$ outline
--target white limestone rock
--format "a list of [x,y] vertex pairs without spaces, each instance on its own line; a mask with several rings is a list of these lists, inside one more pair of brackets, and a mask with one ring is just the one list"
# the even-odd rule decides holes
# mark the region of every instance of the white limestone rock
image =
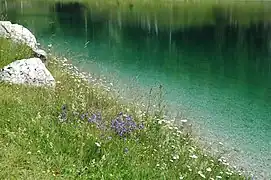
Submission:
[[37,86],[50,87],[54,88],[55,86],[55,80],[51,74],[40,59],[38,58],[29,58],[31,59],[26,59],[18,60],[6,66],[1,70],[0,71],[0,81],[11,82],[9,83],[18,84],[23,84]]
[[46,52],[40,49],[39,49],[37,41],[34,35],[26,28],[21,25],[15,24],[13,24],[9,21],[0,21],[0,37],[2,37],[10,39],[15,42],[25,44],[31,48],[37,57],[42,58],[44,61],[47,57],[47,56]]

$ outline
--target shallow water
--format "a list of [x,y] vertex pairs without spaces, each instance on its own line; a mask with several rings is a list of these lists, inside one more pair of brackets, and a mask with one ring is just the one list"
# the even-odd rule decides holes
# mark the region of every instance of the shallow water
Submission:
[[19,5],[15,3],[5,11],[9,20],[23,24],[31,29],[37,36],[43,45],[53,44],[54,51],[71,59],[74,63],[85,71],[105,76],[116,84],[120,85],[126,95],[137,94],[137,87],[146,92],[151,88],[161,84],[166,92],[165,98],[174,110],[182,112],[182,116],[191,120],[199,134],[207,141],[216,144],[220,141],[224,143],[225,154],[233,164],[251,171],[262,179],[271,177],[270,171],[271,167],[271,54],[271,24],[264,20],[244,26],[238,24],[231,24],[226,21],[218,21],[213,24],[204,24],[179,27],[172,30],[159,28],[159,24],[149,24],[145,21],[148,17],[138,15],[138,21],[127,24],[123,23],[118,19],[111,18],[95,13],[95,10],[80,10],[81,6],[64,6],[56,5],[48,11],[33,11],[31,3],[17,11],[15,7]]

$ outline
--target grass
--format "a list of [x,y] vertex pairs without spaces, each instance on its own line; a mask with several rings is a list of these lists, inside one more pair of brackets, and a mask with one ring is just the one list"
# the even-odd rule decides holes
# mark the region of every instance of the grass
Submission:
[[[148,28],[155,29],[156,25],[161,30],[165,29],[174,31],[184,27],[189,27],[211,25],[219,23],[235,25],[247,27],[252,23],[269,22],[271,4],[269,2],[257,1],[246,1],[226,0],[218,1],[214,0],[200,1],[160,0],[91,0],[50,0],[44,1],[26,0],[24,6],[21,6],[21,0],[18,4],[16,11],[20,17],[19,8],[24,7],[24,14],[36,14],[38,19],[42,16],[50,14],[55,4],[60,2],[68,4],[71,3],[80,3],[84,8],[81,9],[86,21],[92,14],[95,17],[102,17],[106,20],[111,20],[119,22],[123,25],[136,24],[140,22],[147,30]],[[36,21],[40,25],[42,21]],[[30,3],[32,8],[28,8]],[[40,6],[41,2],[44,5]]]
[[[57,85],[55,89],[46,89],[21,85],[12,85],[5,83],[0,83],[0,179],[156,179],[188,179],[192,180],[199,179],[245,179],[245,177],[238,174],[228,167],[226,162],[203,153],[202,149],[197,146],[189,134],[184,133],[181,127],[176,127],[171,123],[164,121],[161,115],[152,115],[145,113],[146,109],[139,108],[135,106],[121,103],[118,97],[103,89],[88,83],[74,73],[70,72],[71,67],[55,58],[49,58],[48,68],[56,79]],[[1,47],[0,66],[13,61],[19,57],[28,56],[24,47],[20,47],[21,50],[16,53],[10,53],[11,42],[1,39]]]
[[31,48],[26,47],[23,45],[18,44],[9,42],[8,43],[6,39],[0,38],[0,68],[5,67],[3,66],[7,65],[16,59],[20,59],[27,58],[31,57],[32,53],[32,52]]

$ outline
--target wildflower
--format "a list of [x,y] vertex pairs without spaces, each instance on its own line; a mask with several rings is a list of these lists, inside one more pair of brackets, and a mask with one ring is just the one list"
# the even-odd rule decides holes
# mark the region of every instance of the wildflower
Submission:
[[88,121],[89,123],[96,122],[96,115],[94,114],[92,114],[92,116],[88,118]]
[[180,174],[179,180],[183,180],[185,178],[181,175]]
[[227,175],[231,176],[233,174],[230,172],[226,172]]
[[193,154],[194,155],[188,156],[193,159],[197,159],[198,157],[197,156]]
[[216,179],[222,179],[222,177],[220,176],[216,176]]
[[222,162],[223,165],[229,166],[229,163],[225,162]]
[[67,106],[65,103],[63,106],[62,104],[61,110],[61,114],[60,112],[59,118],[60,122],[63,122],[67,120]]
[[109,135],[108,140],[111,140],[113,138],[110,136]]
[[53,143],[51,142],[49,142],[50,147],[52,150],[53,146]]
[[37,119],[40,119],[41,117],[40,112],[38,112],[37,117]]
[[129,151],[127,147],[125,148],[124,149],[124,153],[128,153],[128,151]]
[[211,172],[212,171],[210,167],[209,166],[206,170],[206,171]]
[[166,122],[163,120],[158,120],[158,124],[162,124]]
[[175,160],[179,159],[179,155],[174,155],[173,158]]
[[126,121],[129,127],[129,130],[132,130],[136,128],[136,124],[133,120],[131,116],[130,115],[126,117],[126,120],[128,121]]
[[144,129],[144,126],[143,122],[141,122],[138,127],[140,129]]
[[203,171],[198,171],[198,173],[201,177],[205,179],[207,177],[201,172]]
[[180,137],[180,134],[174,133],[175,136]]
[[33,154],[29,151],[29,152],[26,153],[29,155]]
[[98,121],[102,121],[102,118],[101,113],[97,113],[97,119]]
[[117,118],[111,121],[111,129],[113,129],[118,135],[122,137],[123,136],[128,134],[137,129],[137,127],[136,123],[133,119],[132,116],[128,115],[122,115],[122,113],[120,113]]
[[97,147],[101,147],[101,144],[97,142],[95,142],[95,144]]
[[87,113],[83,113],[81,116],[81,120],[84,120],[87,116],[88,114]]
[[182,131],[179,130],[175,131],[179,134],[182,134]]

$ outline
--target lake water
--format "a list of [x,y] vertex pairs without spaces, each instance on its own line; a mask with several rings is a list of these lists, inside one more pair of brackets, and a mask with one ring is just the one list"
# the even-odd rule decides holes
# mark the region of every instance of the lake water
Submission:
[[[180,21],[174,14],[162,18],[152,14],[136,11],[132,5],[128,8],[127,12],[117,9],[102,10],[102,4],[95,6],[86,6],[75,4],[46,3],[46,1],[30,1],[23,3],[3,2],[0,7],[2,15],[13,22],[20,23],[31,29],[43,45],[53,44],[53,48],[56,53],[67,57],[76,65],[85,71],[93,73],[97,76],[101,75],[119,85],[125,96],[147,94],[150,88],[161,84],[166,92],[165,98],[174,112],[181,112],[182,116],[190,120],[195,128],[196,133],[200,134],[202,139],[212,144],[211,148],[226,152],[221,155],[227,157],[232,164],[256,174],[260,178],[271,179],[271,169],[271,22],[266,14],[271,13],[271,5],[266,4],[263,8],[255,8],[243,18],[242,14],[234,14],[235,7],[227,6],[225,13],[219,13],[221,9],[216,6],[211,10],[212,18],[209,18],[207,10],[196,16],[190,13],[184,13]],[[218,142],[223,142],[223,147],[217,147]],[[206,19],[201,17],[206,13]],[[137,89],[141,89],[140,94]],[[199,20],[195,20],[198,16]]]

